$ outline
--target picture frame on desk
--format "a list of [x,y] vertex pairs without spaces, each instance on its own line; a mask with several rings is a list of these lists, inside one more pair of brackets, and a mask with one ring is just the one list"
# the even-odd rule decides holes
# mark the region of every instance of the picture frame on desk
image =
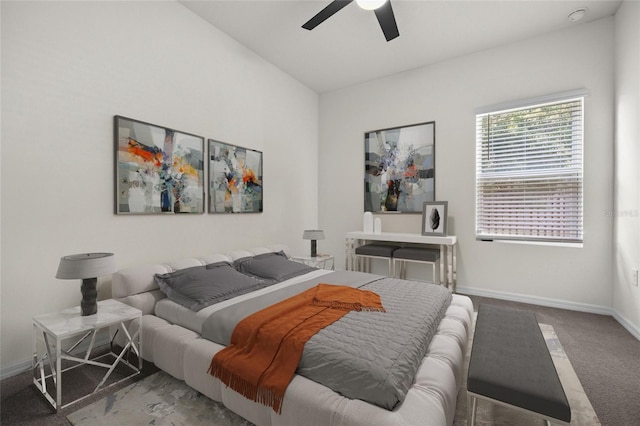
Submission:
[[436,201],[430,202],[428,201],[423,203],[422,222],[422,235],[427,236],[447,236],[447,225],[448,203],[447,201]]

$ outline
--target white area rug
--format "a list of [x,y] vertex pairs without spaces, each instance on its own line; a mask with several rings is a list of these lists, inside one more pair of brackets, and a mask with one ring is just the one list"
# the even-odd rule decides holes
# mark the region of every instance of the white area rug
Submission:
[[184,381],[176,379],[161,371],[114,393],[67,416],[68,420],[74,425],[85,426],[95,425],[116,426],[148,425],[231,426],[251,426],[251,423],[227,409],[220,403],[214,401],[187,386]]
[[[104,425],[186,425],[251,426],[249,422],[227,409],[221,404],[213,401],[187,386],[183,381],[178,380],[163,372],[159,372],[110,395],[67,416],[68,420],[74,425],[81,426]],[[601,425],[552,327],[541,324],[541,328],[571,407],[572,415],[572,424],[583,426]],[[540,419],[515,410],[491,404],[485,401],[478,401],[476,425],[488,425],[521,426],[545,424]],[[458,397],[454,426],[466,426],[466,380],[463,380]],[[470,352],[468,348],[464,374],[465,379]]]

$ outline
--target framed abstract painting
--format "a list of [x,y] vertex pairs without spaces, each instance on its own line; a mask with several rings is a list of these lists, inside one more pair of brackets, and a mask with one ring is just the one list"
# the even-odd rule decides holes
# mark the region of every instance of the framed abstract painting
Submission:
[[263,213],[263,153],[259,151],[209,139],[209,213]]
[[364,191],[364,210],[376,213],[422,213],[424,201],[434,201],[435,197],[435,121],[365,132],[365,168]]
[[120,116],[115,116],[114,124],[115,144],[115,208],[116,214],[165,214],[204,213],[204,138],[199,136]]

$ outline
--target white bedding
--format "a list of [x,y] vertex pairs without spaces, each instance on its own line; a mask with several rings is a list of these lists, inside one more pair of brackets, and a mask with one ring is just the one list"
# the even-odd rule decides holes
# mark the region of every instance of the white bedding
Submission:
[[157,302],[155,306],[155,315],[173,324],[179,325],[197,333],[202,335],[202,326],[204,322],[210,315],[218,310],[248,299],[255,298],[279,289],[328,274],[333,271],[321,269],[299,276],[295,277],[277,284],[212,305],[202,309],[196,312],[177,303],[165,298]]

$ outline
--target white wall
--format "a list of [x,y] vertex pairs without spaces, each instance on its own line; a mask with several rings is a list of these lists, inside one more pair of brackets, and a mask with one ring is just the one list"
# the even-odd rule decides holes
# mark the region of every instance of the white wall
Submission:
[[[333,240],[324,243],[337,258],[337,265],[344,265],[344,233],[362,228],[364,148],[363,135],[365,131],[436,120],[436,199],[449,201],[450,233],[458,235],[458,288],[463,291],[523,295],[541,300],[563,301],[580,308],[600,310],[611,307],[612,223],[611,215],[613,179],[613,17],[579,25],[567,30],[480,52],[320,96],[320,203],[320,225]],[[475,107],[585,87],[591,92],[585,103],[585,147],[584,248],[573,248],[479,242],[475,240]],[[420,215],[382,215],[383,231],[421,232]]]
[[[296,251],[308,250],[308,243],[301,239],[302,230],[317,227],[317,186],[318,95],[242,46],[175,2],[2,2],[2,164],[1,362],[3,371],[31,359],[31,317],[80,304],[79,282],[54,279],[60,256],[91,251],[114,251],[119,267],[282,242]],[[113,215],[114,165],[113,116],[117,114],[264,151],[264,213],[244,215],[119,216]],[[100,299],[110,297],[110,279],[100,279]]]
[[615,32],[616,48],[615,52],[616,78],[615,98],[616,102],[615,173],[615,243],[613,293],[613,305],[621,322],[630,322],[640,329],[640,288],[633,285],[633,269],[640,269],[640,170],[638,166],[640,160],[640,2],[624,1],[615,16]]

